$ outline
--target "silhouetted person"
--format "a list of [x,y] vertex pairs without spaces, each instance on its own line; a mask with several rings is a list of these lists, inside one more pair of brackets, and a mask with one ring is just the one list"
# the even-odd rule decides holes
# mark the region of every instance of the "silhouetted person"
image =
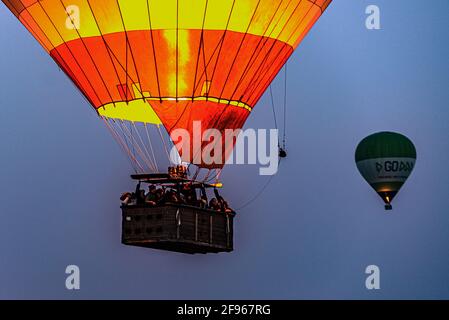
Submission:
[[122,205],[126,205],[124,206],[131,204],[132,201],[134,196],[133,195],[132,193],[128,192],[124,192],[121,196],[120,198]]
[[217,210],[221,211],[225,211],[224,205],[225,201],[223,197],[221,197],[217,189],[215,187],[214,189],[214,193],[216,197],[218,203],[219,209]]
[[164,198],[165,202],[172,203],[178,203],[179,201],[177,194],[178,193],[174,190],[169,190],[165,192],[165,196]]
[[203,185],[200,190],[201,190],[201,194],[199,202],[199,207],[202,208],[207,208],[208,204],[208,200],[206,191]]
[[234,211],[229,207],[229,206],[227,201],[223,201],[223,211],[229,213]]
[[184,184],[182,188],[181,193],[184,197],[186,204],[194,206],[196,206],[198,205],[197,196],[195,189],[191,184]]
[[209,209],[217,211],[220,211],[220,205],[217,199],[216,198],[212,198],[209,203]]
[[156,204],[159,205],[163,205],[165,201],[165,190],[162,188],[156,190]]
[[155,185],[149,185],[149,190],[146,196],[145,197],[145,203],[152,206],[155,206],[157,202],[157,193],[156,195],[157,190]]

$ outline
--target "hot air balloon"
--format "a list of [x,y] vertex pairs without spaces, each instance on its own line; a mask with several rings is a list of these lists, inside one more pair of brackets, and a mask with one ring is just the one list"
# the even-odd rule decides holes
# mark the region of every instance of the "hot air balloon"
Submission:
[[[165,139],[178,129],[186,129],[193,141],[194,123],[201,122],[201,133],[213,128],[222,133],[227,129],[240,129],[263,94],[284,64],[332,0],[83,0],[1,0],[37,40],[85,97],[130,159],[135,172],[134,179],[147,183],[176,185],[178,189],[187,183],[198,188],[219,186],[219,182],[207,184],[218,176],[233,147],[219,141],[223,161],[211,163],[195,160],[199,151],[181,141],[171,141],[178,147],[180,162],[167,173],[161,173],[156,160],[158,153],[151,140],[156,130],[164,145],[165,152],[169,154]],[[159,212],[144,217],[149,210],[129,207],[123,209],[123,243],[155,247],[176,251],[215,252],[232,250],[232,214],[217,218],[206,212],[182,210],[178,207],[158,208]],[[179,167],[180,163],[196,165],[197,171],[188,177],[186,170]],[[199,169],[207,170],[203,180],[198,180]],[[166,221],[160,217],[172,217]]]
[[391,202],[405,182],[411,173],[415,165],[416,157],[416,150],[413,144],[408,138],[401,134],[392,132],[380,132],[371,135],[365,138],[358,144],[355,154],[355,159],[358,170],[364,178],[385,202],[385,210],[392,210]]

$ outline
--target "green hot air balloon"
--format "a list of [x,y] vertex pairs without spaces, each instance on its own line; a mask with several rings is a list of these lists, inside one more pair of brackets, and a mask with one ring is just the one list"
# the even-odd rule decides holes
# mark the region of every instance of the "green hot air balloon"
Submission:
[[406,136],[392,132],[378,132],[365,138],[358,144],[355,154],[355,159],[358,170],[364,178],[379,195],[385,203],[385,210],[392,210],[391,202],[411,173],[414,167],[416,159],[416,150],[412,142]]

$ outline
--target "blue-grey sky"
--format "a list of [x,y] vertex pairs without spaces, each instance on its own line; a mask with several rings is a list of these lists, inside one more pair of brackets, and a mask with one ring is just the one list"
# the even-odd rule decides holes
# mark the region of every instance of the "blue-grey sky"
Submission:
[[[4,6],[0,5],[0,106],[1,110],[0,143],[0,298],[45,298],[242,299],[365,298],[449,298],[449,102],[449,2],[445,0],[430,1],[388,0],[357,1],[335,0],[289,61],[288,106],[288,157],[262,196],[239,212],[235,224],[235,251],[230,254],[192,256],[120,245],[121,219],[118,197],[122,191],[134,187],[128,177],[131,171],[128,161],[84,99],[33,38]],[[393,212],[385,213],[380,199],[358,173],[354,161],[354,148],[363,137],[382,129],[404,133],[415,143],[418,154],[415,170],[395,200]],[[268,178],[257,175],[258,168],[233,166],[223,171],[224,193],[234,207],[238,207],[255,194]],[[246,128],[272,128],[273,122],[269,100],[265,94],[246,124]],[[81,291],[68,291],[65,287],[65,267],[74,263],[81,268]],[[381,272],[381,289],[368,291],[365,287],[365,267],[371,264],[379,265]],[[381,11],[381,30],[366,30],[365,9],[368,4],[377,4]],[[274,83],[275,94],[281,100],[282,77]]]

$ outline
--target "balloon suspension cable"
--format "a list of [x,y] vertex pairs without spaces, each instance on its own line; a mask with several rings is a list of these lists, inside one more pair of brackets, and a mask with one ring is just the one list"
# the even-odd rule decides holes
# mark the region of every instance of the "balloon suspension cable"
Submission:
[[135,151],[133,153],[135,157],[135,152],[137,152],[142,160],[144,161],[148,169],[151,170],[151,162],[147,158],[141,148],[131,131],[126,125],[122,119],[121,122],[121,127],[123,128],[124,132],[126,132],[131,141],[133,148]]
[[[106,117],[101,117],[107,128],[115,140],[127,156],[127,157],[131,164],[135,173],[137,173],[138,169],[139,168],[143,169],[138,161],[132,154],[130,151],[129,147],[122,137],[120,135],[117,129],[113,124],[109,123],[109,119],[105,118]],[[112,120],[114,123],[116,122]]]
[[276,175],[271,175],[264,185],[262,187],[251,199],[246,202],[241,206],[236,209],[234,209],[238,211],[248,206],[259,198],[271,182],[273,178]]
[[[274,174],[270,176],[266,182],[261,188],[251,199],[246,202],[241,206],[236,209],[237,211],[242,209],[246,207],[255,201],[260,197],[271,182],[272,180],[275,176],[275,174]],[[278,165],[280,167],[281,162],[279,158]]]
[[222,171],[222,169],[214,169],[214,173],[216,173],[205,182],[209,183],[214,180],[217,182],[218,182],[219,177]]
[[[136,153],[134,143],[133,144],[134,137],[132,131],[132,127],[130,127],[130,133],[128,137],[130,137],[132,149],[133,156],[136,157]],[[126,122],[125,124],[123,120],[121,122],[125,127],[126,129]]]
[[143,170],[143,167],[138,160],[133,155],[129,147],[129,144],[124,133],[119,129],[115,120],[112,120],[113,124],[110,125],[111,130],[113,130],[113,136],[115,135],[117,139],[116,139],[122,147],[125,152],[127,155],[127,157],[130,161],[134,171],[135,171],[136,174],[139,170]]
[[[278,129],[277,118],[276,114],[274,98],[273,93],[272,86],[270,83],[269,88],[271,104],[273,115],[275,129]],[[278,146],[280,146],[280,142],[278,137]]]
[[125,132],[119,121],[115,121],[116,120],[113,121],[115,125],[114,127],[118,130],[120,130],[121,135],[126,144],[126,148],[128,152],[129,157],[134,160],[137,166],[136,171],[144,172],[144,167],[139,160],[132,151],[130,145],[131,141],[129,141],[129,138]]
[[283,125],[283,137],[282,148],[285,152],[286,146],[286,134],[287,114],[287,81],[288,83],[287,73],[288,69],[287,68],[287,61],[284,67],[284,98]]
[[159,167],[156,159],[154,150],[152,142],[150,136],[148,128],[147,123],[144,123],[144,125],[148,142],[148,144],[150,148],[154,163],[157,170],[158,171],[159,171]]
[[133,157],[137,159],[136,151],[141,160],[143,161],[145,165],[146,169],[143,169],[142,167],[142,173],[144,173],[147,168],[151,170],[151,166],[148,162],[145,155],[138,144],[135,138],[132,129],[132,128],[131,124],[129,129],[126,124],[123,120],[120,120],[120,124],[124,132],[127,136],[129,140],[132,147],[132,151]]
[[222,169],[218,169],[217,175],[216,175],[215,179],[218,184],[219,180],[219,179],[221,175],[222,171]]
[[[201,168],[199,167],[197,167],[195,171],[195,173],[192,178],[192,181],[195,181],[197,178],[199,174]],[[189,166],[190,168],[190,163]]]
[[[100,116],[106,127],[112,136],[113,138],[120,147],[124,153],[125,152],[129,157],[129,153],[128,154],[127,149],[124,145],[117,133],[116,130],[113,129],[106,118],[102,116]],[[127,157],[130,162],[132,166],[134,171],[137,172],[133,158]]]
[[207,182],[207,180],[211,172],[211,171],[209,168],[208,171],[203,180],[201,181],[203,182]]
[[161,139],[163,143],[164,149],[166,153],[168,159],[170,162],[170,156],[166,142],[163,136],[162,132],[160,128],[160,125],[157,125],[158,131]]
[[[282,144],[281,146],[280,139],[278,136],[278,152],[279,158],[284,158],[287,156],[286,147],[286,119],[287,97],[287,68],[285,64],[284,71],[284,86],[283,109],[283,126],[282,130],[283,130]],[[278,125],[276,111],[276,107],[272,86],[270,83],[269,87],[271,106],[273,114],[274,125],[276,130],[278,130]]]
[[138,127],[136,126],[135,122],[132,122],[132,124],[135,130],[135,133],[136,131],[140,142],[143,147],[143,151],[145,151],[145,155],[147,156],[148,162],[150,165],[151,163],[151,168],[154,172],[157,171],[157,167],[155,163],[155,159],[151,157],[149,150],[148,152],[147,144],[145,144],[140,133],[140,131]]

